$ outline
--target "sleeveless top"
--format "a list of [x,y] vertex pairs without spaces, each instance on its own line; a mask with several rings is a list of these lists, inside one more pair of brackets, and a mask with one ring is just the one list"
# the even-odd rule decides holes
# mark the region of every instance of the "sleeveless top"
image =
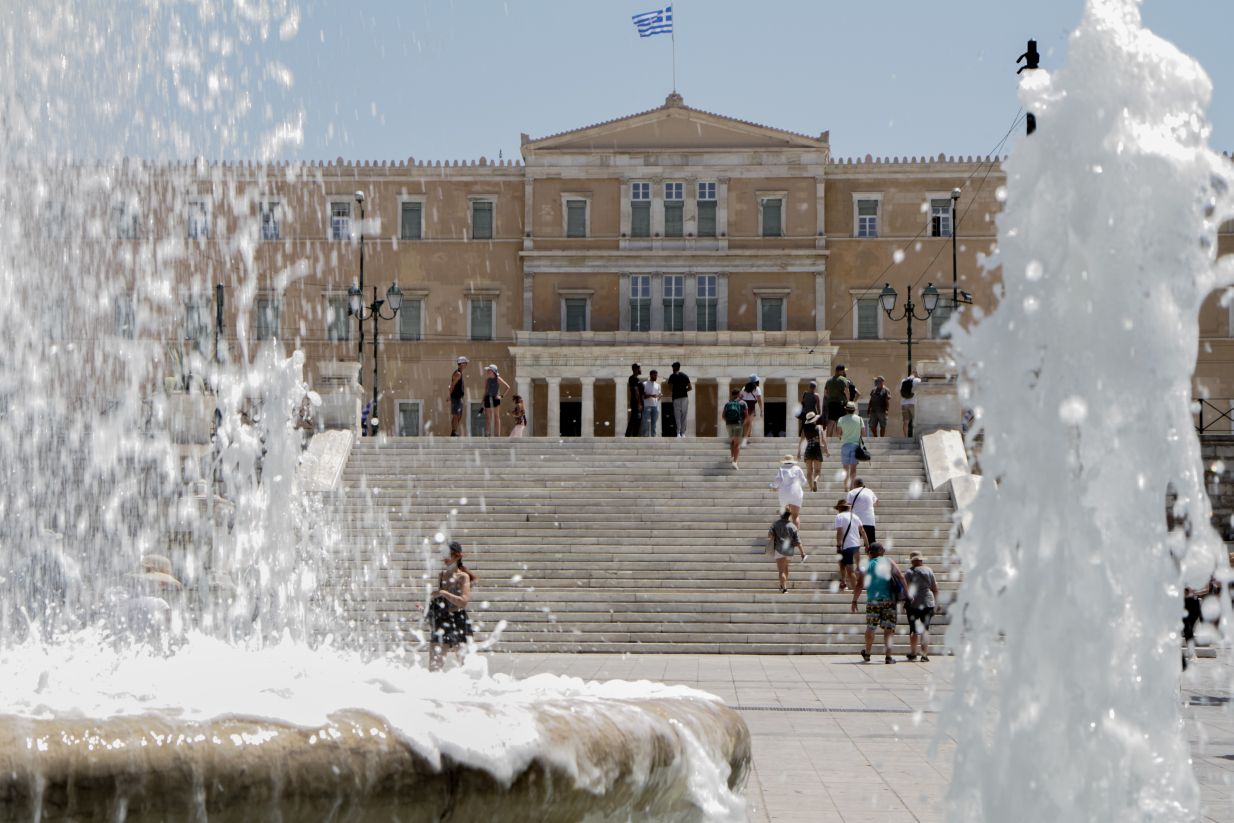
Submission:
[[458,379],[451,390],[450,395],[450,399],[461,399],[464,395],[464,377],[461,369],[456,369],[455,375],[456,373],[458,375]]
[[496,398],[500,392],[500,387],[499,378],[495,377],[486,378],[486,394],[487,396]]
[[516,425],[527,425],[527,421],[525,407],[519,407],[514,416]]
[[[461,577],[467,577],[466,573],[456,570],[452,572],[444,569],[439,575],[439,584],[438,588],[451,594],[457,596],[462,596],[462,586]],[[439,598],[448,603],[450,612],[463,611],[462,607],[458,607],[444,598]]]

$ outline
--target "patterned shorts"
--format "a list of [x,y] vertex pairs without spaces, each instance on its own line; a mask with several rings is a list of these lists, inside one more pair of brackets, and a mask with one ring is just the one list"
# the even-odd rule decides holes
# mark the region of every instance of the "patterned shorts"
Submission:
[[876,601],[867,603],[866,616],[866,623],[867,629],[881,628],[885,630],[895,630],[897,622],[897,607],[895,601]]

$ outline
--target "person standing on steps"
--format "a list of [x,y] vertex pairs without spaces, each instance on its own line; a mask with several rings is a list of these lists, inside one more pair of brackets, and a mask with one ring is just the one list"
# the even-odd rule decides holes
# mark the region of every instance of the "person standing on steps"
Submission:
[[844,415],[846,404],[850,402],[849,398],[851,381],[846,377],[846,367],[839,363],[834,370],[834,375],[825,382],[823,392],[823,397],[825,405],[826,429],[826,435],[830,437],[835,436],[839,419]]
[[867,544],[877,541],[875,508],[878,502],[878,497],[873,491],[867,488],[862,479],[858,478],[853,481],[853,488],[847,492],[846,498],[854,515],[858,517],[867,536]]
[[808,440],[805,430],[805,419],[811,412],[821,418],[822,412],[822,402],[817,390],[817,381],[810,380],[808,389],[801,397],[801,408],[797,415],[799,422],[799,435],[798,452],[801,453],[802,447]]
[[845,476],[845,491],[852,490],[856,477],[857,461],[857,448],[861,441],[864,423],[857,413],[857,404],[849,401],[844,408],[847,413],[839,419],[838,425],[841,435],[841,461]]
[[929,662],[929,628],[936,608],[939,591],[933,571],[924,562],[921,552],[913,550],[910,555],[910,569],[905,572],[907,599],[905,605],[906,616],[910,633],[910,647],[907,658],[910,662],[918,659],[917,648],[919,641],[921,650],[920,661],[924,663]]
[[768,552],[775,558],[778,572],[780,593],[787,593],[789,564],[793,554],[793,548],[797,549],[803,562],[807,559],[804,547],[800,540],[798,527],[792,522],[792,512],[786,508],[780,516],[771,526],[768,533]]
[[891,391],[886,387],[883,376],[877,376],[874,382],[874,387],[870,394],[867,406],[867,411],[869,419],[870,432],[872,437],[886,437],[887,419],[891,401]]
[[520,438],[525,435],[527,424],[526,408],[522,396],[517,394],[513,396],[513,407],[511,411],[511,415],[514,421],[510,437],[514,438]]
[[449,395],[451,410],[451,437],[459,437],[462,433],[462,420],[465,394],[464,371],[469,362],[468,357],[461,356],[456,359],[456,369],[452,376],[449,389]]
[[672,406],[676,431],[676,437],[682,438],[686,437],[688,405],[689,401],[688,394],[692,389],[692,385],[688,376],[680,370],[681,363],[675,361],[671,366],[672,372],[667,379],[671,392]]
[[912,437],[914,433],[916,398],[916,391],[922,380],[917,375],[914,368],[900,384],[900,392],[903,429],[904,437]]
[[473,626],[466,611],[476,577],[463,563],[463,548],[458,542],[450,541],[448,555],[443,559],[444,567],[439,575],[438,587],[432,594],[427,614],[427,620],[430,630],[430,671],[440,671],[447,653],[458,653],[469,641],[473,633]]
[[662,393],[658,380],[658,371],[653,369],[649,374],[649,379],[642,384],[643,411],[641,437],[655,437],[657,433],[657,428],[660,411],[660,400]]
[[851,513],[847,499],[839,499],[835,506],[837,514],[834,520],[836,551],[839,557],[840,591],[850,588],[856,588],[856,566],[861,549],[869,544],[860,519]]
[[641,366],[637,362],[631,365],[632,373],[628,380],[627,399],[628,418],[625,437],[638,437],[641,433],[643,402],[641,374]]
[[510,389],[509,384],[501,378],[496,364],[490,364],[486,369],[485,393],[483,400],[483,405],[487,420],[488,437],[500,437],[502,429],[501,424],[500,405],[505,393]]
[[892,638],[896,627],[898,605],[895,590],[902,592],[907,590],[903,575],[896,563],[885,556],[884,547],[879,543],[872,543],[867,548],[869,558],[865,567],[859,574],[851,605],[851,613],[857,613],[859,599],[864,587],[867,599],[866,612],[866,627],[862,657],[866,663],[870,660],[875,629],[882,629],[884,638],[885,664],[892,664],[896,662],[892,654]]
[[800,529],[800,512],[803,501],[806,476],[791,454],[784,455],[776,476],[769,484],[770,488],[777,491],[780,509],[791,513],[794,526]]
[[734,469],[738,468],[738,460],[744,434],[744,426],[748,410],[746,404],[739,399],[740,389],[731,389],[730,398],[723,408],[722,415],[730,443],[730,460]]
[[821,472],[823,456],[830,457],[830,453],[825,439],[822,435],[822,418],[817,412],[811,411],[806,414],[802,424],[803,433],[806,443],[804,458],[806,465],[806,475],[811,491],[818,492],[817,482]]
[[763,394],[760,387],[760,380],[757,374],[752,374],[740,393],[739,397],[746,404],[749,413],[745,419],[743,431],[743,446],[748,444],[748,440],[752,433],[755,417],[763,417]]

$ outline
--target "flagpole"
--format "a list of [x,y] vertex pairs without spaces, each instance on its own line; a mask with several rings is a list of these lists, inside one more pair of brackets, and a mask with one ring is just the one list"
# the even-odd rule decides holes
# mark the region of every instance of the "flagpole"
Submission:
[[[670,33],[672,48],[672,87],[673,93],[676,93],[676,61],[675,38],[676,20],[673,18]],[[673,16],[675,19],[675,8]]]

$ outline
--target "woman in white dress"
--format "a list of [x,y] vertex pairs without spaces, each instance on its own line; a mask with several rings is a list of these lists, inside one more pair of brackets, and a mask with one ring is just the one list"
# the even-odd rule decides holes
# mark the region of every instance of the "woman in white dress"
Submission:
[[794,457],[786,454],[783,458],[775,479],[768,485],[778,492],[780,510],[786,510],[790,512],[794,526],[800,528],[799,517],[804,495],[804,489],[807,482],[806,476],[802,469],[798,466]]

